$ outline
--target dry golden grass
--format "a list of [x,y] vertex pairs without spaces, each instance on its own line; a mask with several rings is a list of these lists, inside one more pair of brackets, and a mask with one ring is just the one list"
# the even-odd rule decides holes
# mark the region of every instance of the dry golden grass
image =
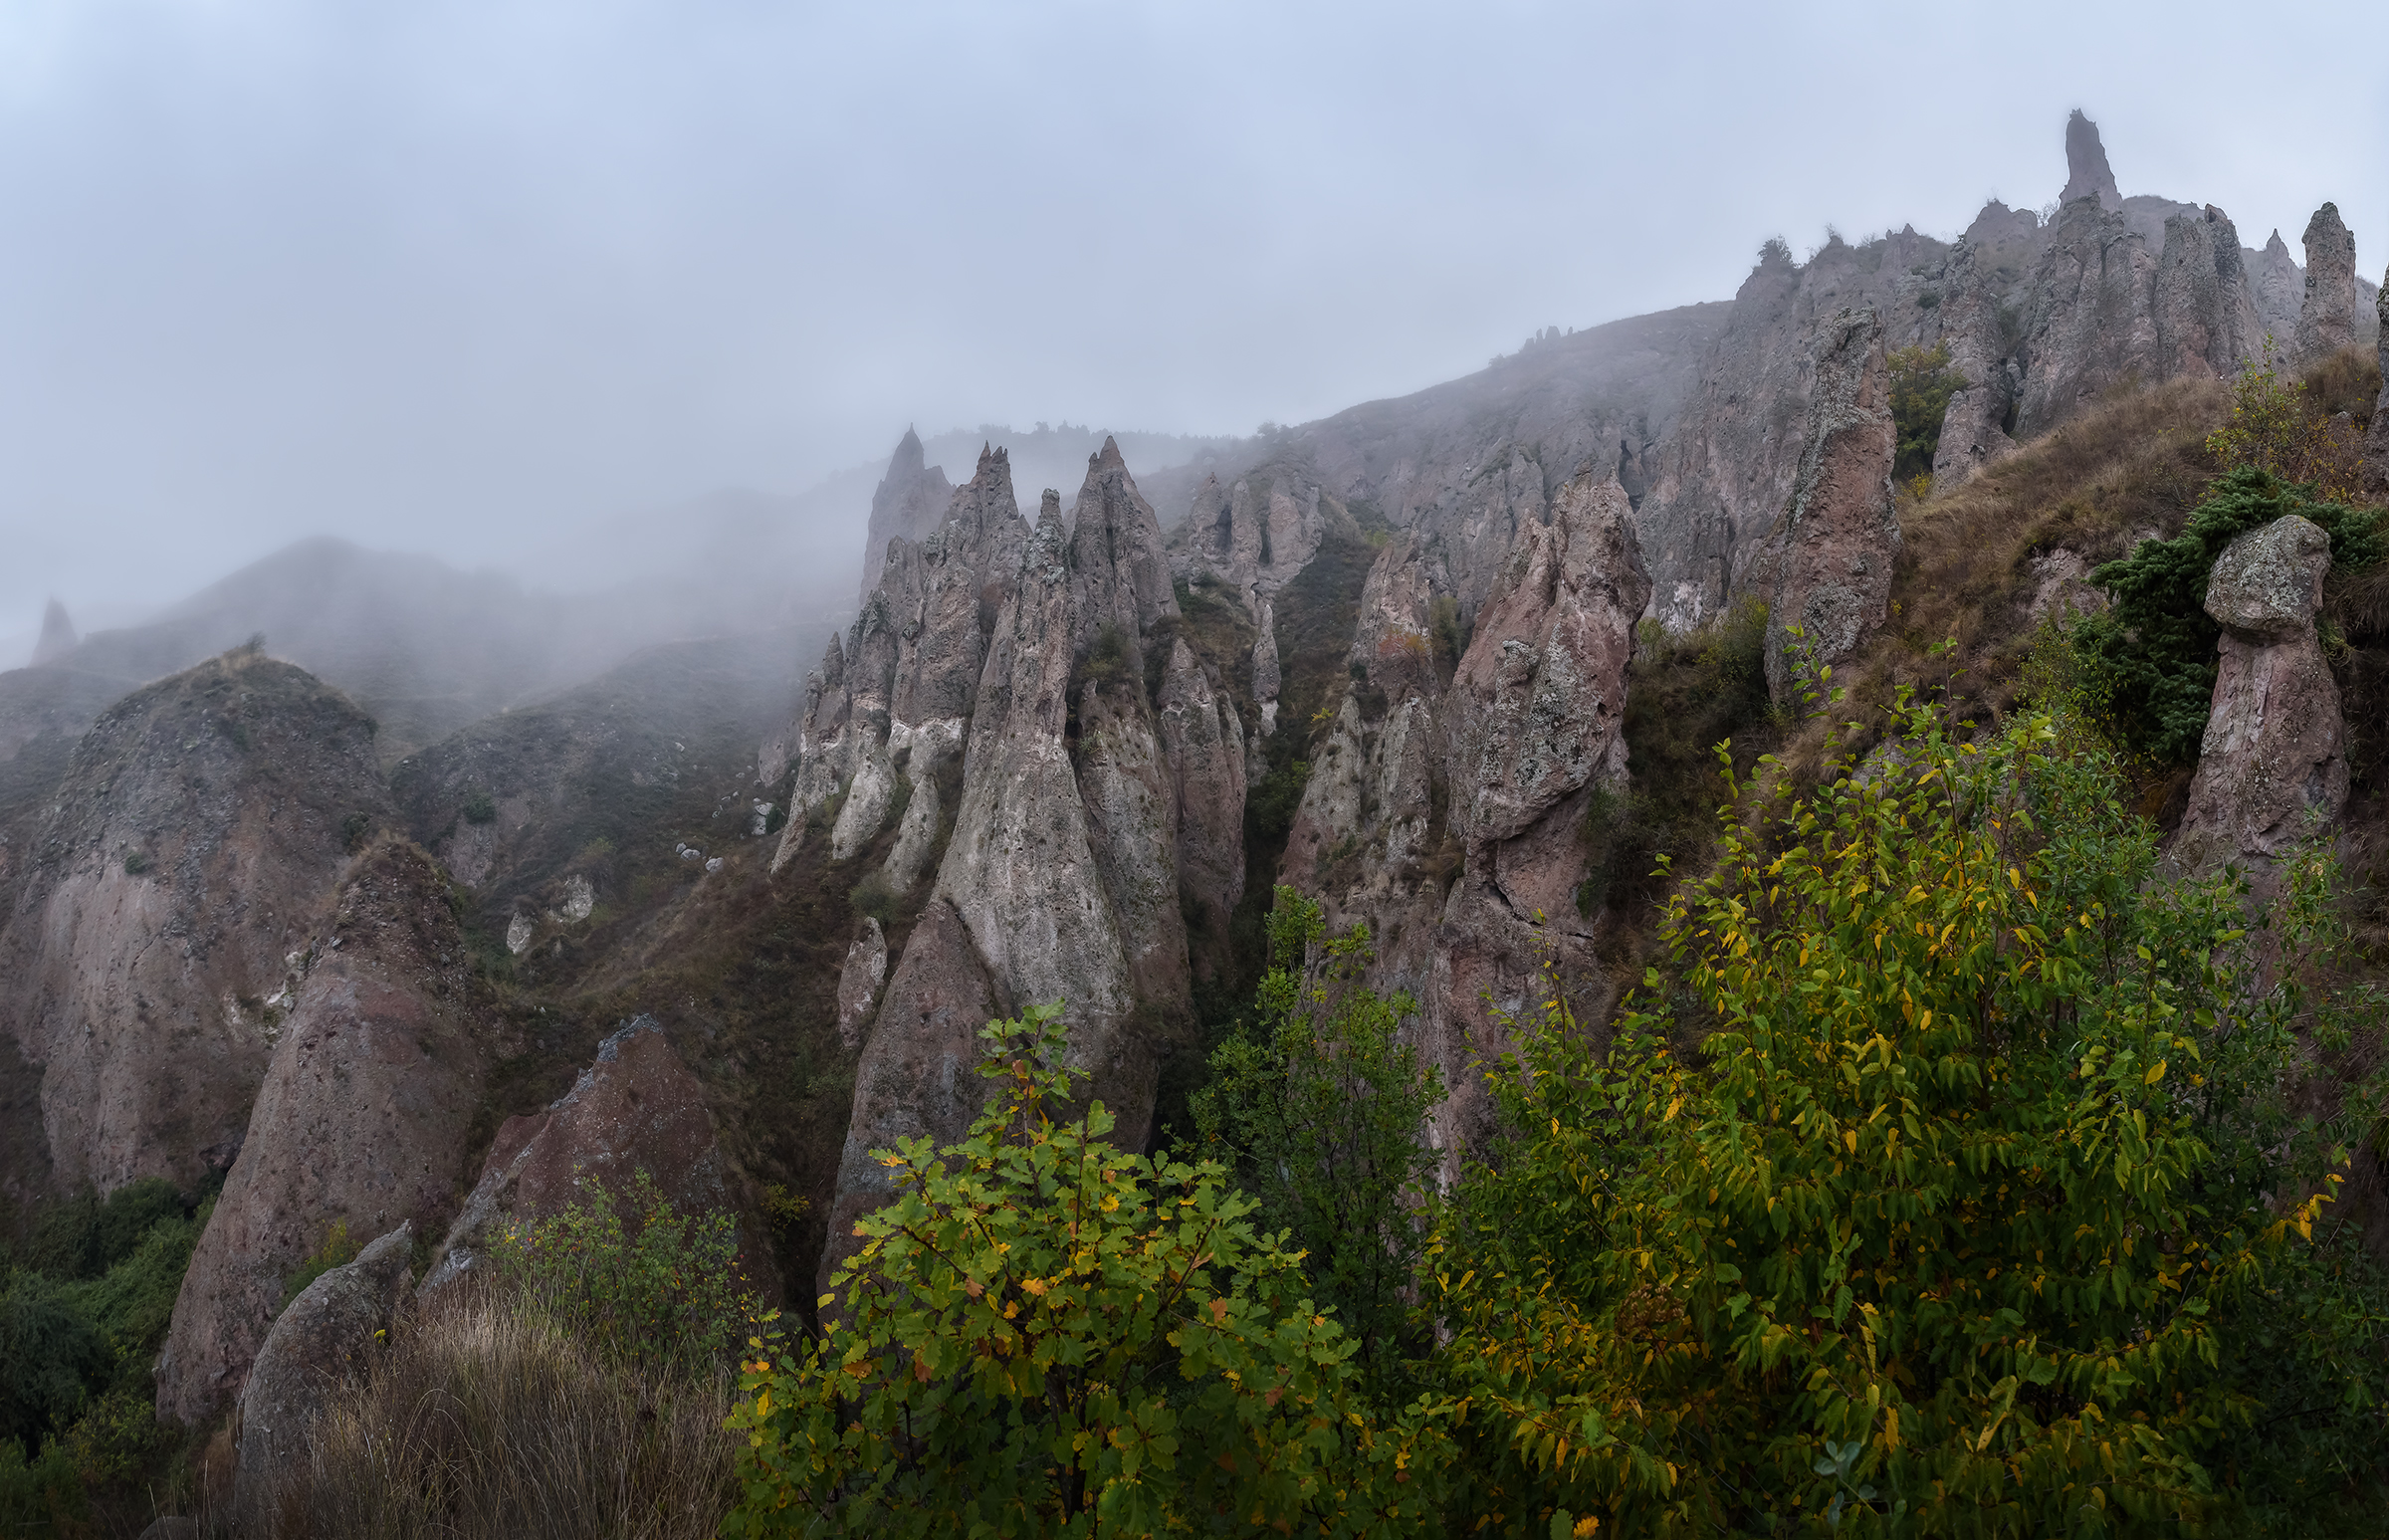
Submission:
[[735,1445],[723,1426],[733,1388],[726,1378],[707,1384],[630,1370],[602,1359],[501,1293],[459,1291],[396,1327],[391,1346],[364,1376],[342,1387],[314,1429],[312,1462],[279,1492],[272,1530],[277,1537],[352,1537],[356,1540],[700,1540],[713,1534],[730,1503]]
[[[1825,769],[1828,724],[1857,723],[1844,746],[1861,752],[1870,747],[1898,688],[1947,689],[1961,720],[1992,721],[2015,705],[2023,659],[2037,621],[2031,611],[2045,574],[2037,560],[2069,551],[2084,570],[2123,554],[2142,537],[2177,535],[2216,470],[2202,442],[2230,413],[2230,392],[2215,381],[2177,381],[2110,399],[1945,494],[1900,507],[1903,547],[1893,586],[1891,615],[1881,634],[1832,681],[1847,693],[1841,707],[1789,736],[1781,756],[1794,774],[1809,780]],[[1953,649],[1934,656],[1935,645],[1953,641]]]

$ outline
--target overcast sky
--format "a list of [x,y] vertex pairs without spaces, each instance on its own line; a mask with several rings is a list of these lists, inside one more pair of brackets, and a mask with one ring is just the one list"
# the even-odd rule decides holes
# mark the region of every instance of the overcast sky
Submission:
[[2222,204],[2252,245],[2336,198],[2370,275],[2389,257],[2389,84],[2368,12],[2198,5],[1467,4],[771,4],[717,0],[296,4],[265,0],[0,0],[0,636],[31,626],[47,591],[102,619],[167,600],[292,538],[324,531],[482,564],[584,521],[736,484],[789,492],[921,429],[1039,418],[1180,431],[1246,432],[1463,374],[1544,325],[1578,326],[1732,293],[1761,241],[1898,226],[1954,234],[1989,194],[2038,208],[2063,184],[2062,120],[2078,104],[2099,122],[2121,187]]

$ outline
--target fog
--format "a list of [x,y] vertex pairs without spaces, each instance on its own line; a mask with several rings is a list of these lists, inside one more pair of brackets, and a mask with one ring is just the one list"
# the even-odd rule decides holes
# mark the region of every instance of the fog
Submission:
[[860,551],[858,486],[910,423],[927,437],[996,422],[1237,435],[1463,374],[1545,325],[1577,326],[1733,293],[1762,239],[1961,228],[1988,195],[2039,208],[2063,183],[2062,120],[2077,105],[2098,120],[2122,190],[2220,203],[2252,246],[2337,199],[2369,276],[2389,258],[2389,83],[2360,13],[2196,5],[1809,5],[769,4],[717,0],[415,0],[398,7],[242,0],[9,0],[0,15],[0,635],[13,664],[54,592],[86,627],[137,618],[296,539],[324,533],[555,587],[623,582],[687,535],[730,568],[756,565],[738,519],[804,523],[766,554],[813,568],[812,550]]

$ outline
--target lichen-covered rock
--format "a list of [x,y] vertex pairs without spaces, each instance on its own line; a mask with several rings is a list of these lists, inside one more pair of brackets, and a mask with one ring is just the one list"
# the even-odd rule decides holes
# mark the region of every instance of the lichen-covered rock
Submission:
[[541,1112],[507,1118],[490,1146],[475,1186],[450,1224],[421,1286],[428,1295],[479,1266],[504,1223],[549,1218],[583,1197],[583,1183],[595,1182],[620,1199],[641,1170],[653,1178],[661,1197],[685,1213],[731,1212],[740,1218],[740,1267],[767,1298],[778,1284],[763,1227],[719,1142],[702,1085],[675,1051],[659,1021],[643,1015],[631,1019],[605,1039],[570,1091]]
[[1821,344],[1806,442],[1788,510],[1772,539],[1774,572],[1766,638],[1765,667],[1772,699],[1789,705],[1802,686],[1802,673],[1847,660],[1885,617],[1893,569],[1901,542],[1889,481],[1897,437],[1889,408],[1888,375],[1880,322],[1872,312],[1852,311],[1839,315]]
[[340,1381],[364,1371],[405,1296],[414,1236],[411,1224],[403,1224],[370,1242],[352,1261],[322,1273],[276,1318],[241,1392],[234,1501],[240,1533],[272,1534],[277,1492],[308,1460],[308,1430]]
[[865,917],[861,932],[850,946],[841,971],[838,991],[838,1030],[841,1041],[849,1048],[857,1048],[875,1012],[887,973],[888,954],[883,931],[878,919]]
[[110,1191],[134,1179],[160,1175],[188,1188],[231,1166],[280,1033],[307,947],[358,834],[391,814],[374,756],[374,724],[345,699],[300,670],[243,649],[132,693],[98,717],[18,860],[13,909],[0,924],[0,1026],[41,1079],[41,1123],[57,1184]]
[[2309,365],[2356,341],[2362,319],[2356,284],[2356,255],[2354,239],[2333,203],[2325,202],[2314,212],[2303,234],[2305,254],[2304,293],[2296,330],[2293,353],[2296,361]]
[[2312,623],[2331,556],[2328,534],[2294,514],[2238,537],[2215,562],[2205,608],[2223,626],[2217,682],[2188,805],[2174,847],[2178,858],[2193,866],[2234,859],[2261,869],[2300,840],[2332,824],[2344,806],[2349,787],[2339,697]]
[[159,1414],[193,1426],[214,1416],[236,1395],[284,1299],[285,1283],[338,1221],[354,1233],[377,1234],[405,1222],[429,1233],[445,1223],[466,1171],[464,1144],[482,1095],[489,1011],[474,990],[465,943],[449,905],[445,878],[427,855],[409,843],[384,839],[357,863],[340,893],[335,919],[294,1000],[250,1118],[245,1141],[184,1276],[156,1377]]

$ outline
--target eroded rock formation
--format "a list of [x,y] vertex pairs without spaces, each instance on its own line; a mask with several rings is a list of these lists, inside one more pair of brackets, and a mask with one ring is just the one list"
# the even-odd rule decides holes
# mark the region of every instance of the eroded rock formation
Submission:
[[2095,124],[2077,108],[2068,116],[2064,136],[2068,176],[2059,200],[2062,205],[2080,199],[2093,199],[2102,210],[2117,211],[2123,203]]
[[2174,849],[2178,858],[2193,866],[2233,859],[2263,869],[2300,840],[2332,825],[2343,808],[2350,788],[2338,692],[2317,638],[2314,621],[2331,555],[2327,533],[2292,514],[2236,539],[2215,562],[2204,607],[2223,628],[2217,681],[2198,767]]
[[2313,214],[2302,236],[2306,256],[2303,300],[2298,318],[2293,351],[2296,362],[2309,365],[2357,341],[2362,316],[2357,287],[2355,242],[2333,202],[2324,202]]
[[924,450],[918,435],[908,426],[872,499],[860,591],[865,599],[877,588],[890,540],[899,539],[918,542],[938,528],[945,518],[951,489],[942,467],[926,467]]
[[1770,694],[1779,705],[1796,706],[1798,694],[1826,668],[1846,661],[1883,621],[1901,538],[1889,484],[1897,437],[1889,406],[1888,374],[1880,322],[1871,311],[1847,311],[1835,318],[1816,360],[1814,393],[1806,440],[1787,513],[1770,540],[1767,559],[1772,568],[1764,663]]
[[40,1072],[43,1129],[57,1184],[111,1190],[141,1176],[164,1176],[188,1188],[232,1165],[288,1012],[309,937],[357,837],[389,812],[373,757],[373,724],[343,698],[294,667],[242,650],[135,692],[102,714],[75,750],[74,764],[28,848],[13,910],[0,930],[0,1015],[25,1061]]
[[334,921],[312,953],[248,1123],[247,1136],[184,1277],[157,1377],[159,1414],[192,1426],[216,1415],[237,1393],[284,1300],[285,1280],[322,1245],[335,1221],[357,1234],[379,1234],[406,1222],[429,1234],[445,1223],[466,1171],[464,1145],[480,1102],[489,1022],[474,990],[464,940],[449,905],[446,878],[424,853],[404,841],[383,840],[360,860],[342,888]]

